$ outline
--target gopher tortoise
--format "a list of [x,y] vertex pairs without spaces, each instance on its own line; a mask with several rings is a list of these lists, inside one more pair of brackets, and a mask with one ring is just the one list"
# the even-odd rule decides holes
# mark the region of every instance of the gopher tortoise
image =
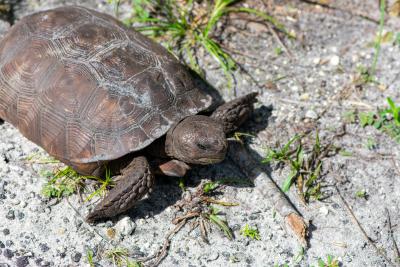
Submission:
[[40,12],[27,16],[14,25],[0,43],[0,118],[14,125],[27,138],[43,148],[52,156],[76,170],[79,174],[100,176],[109,168],[117,183],[87,217],[89,222],[112,217],[128,210],[153,187],[155,173],[182,177],[192,164],[212,164],[223,160],[227,150],[226,135],[238,128],[251,114],[257,93],[252,93],[221,105],[211,114],[203,112],[209,109],[213,98],[206,90],[199,89],[191,72],[163,47],[118,21],[111,16],[78,6],[68,6]]

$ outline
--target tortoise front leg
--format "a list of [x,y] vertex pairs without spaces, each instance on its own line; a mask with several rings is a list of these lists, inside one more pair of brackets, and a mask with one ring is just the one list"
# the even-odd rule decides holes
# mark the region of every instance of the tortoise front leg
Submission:
[[154,183],[154,175],[152,174],[150,166],[147,160],[144,156],[140,156],[134,158],[125,168],[121,170],[121,175],[116,177],[117,183],[110,191],[106,197],[96,206],[92,212],[90,212],[86,219],[87,222],[93,222],[100,219],[111,218],[132,208],[136,201],[140,200],[146,193],[150,192]]
[[253,105],[256,101],[256,97],[259,93],[251,93],[226,103],[217,108],[211,115],[211,119],[212,118],[222,123],[226,134],[232,133],[234,131],[242,125],[246,121],[251,114],[254,108]]

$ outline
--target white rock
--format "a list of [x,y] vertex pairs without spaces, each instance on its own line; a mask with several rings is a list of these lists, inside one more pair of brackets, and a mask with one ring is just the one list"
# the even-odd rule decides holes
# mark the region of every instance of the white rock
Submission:
[[339,56],[335,55],[331,56],[329,60],[329,64],[333,66],[338,66],[340,64],[340,60]]
[[312,110],[308,110],[305,115],[306,118],[312,119],[316,119],[318,118],[318,114],[314,111]]
[[328,208],[324,206],[322,206],[319,210],[322,215],[327,216],[329,212]]
[[115,226],[115,228],[117,231],[117,233],[123,236],[127,236],[132,234],[136,227],[136,224],[130,219],[131,218],[126,216],[119,220],[118,222]]
[[322,60],[318,57],[317,57],[313,59],[313,63],[316,65],[318,65],[321,61]]

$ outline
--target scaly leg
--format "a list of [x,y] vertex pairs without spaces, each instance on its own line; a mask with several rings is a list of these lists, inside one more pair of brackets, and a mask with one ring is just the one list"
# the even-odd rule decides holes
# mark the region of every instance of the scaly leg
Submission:
[[125,168],[121,170],[121,175],[116,177],[116,185],[112,188],[108,194],[94,209],[87,217],[85,221],[92,222],[102,219],[110,218],[126,211],[133,207],[136,201],[140,200],[146,193],[150,192],[154,183],[154,176],[151,171],[150,166],[147,160],[144,156],[140,156],[134,158]]
[[211,118],[215,119],[223,124],[225,133],[227,134],[231,133],[237,129],[242,124],[246,121],[251,114],[254,108],[253,105],[257,100],[256,97],[259,93],[251,93],[246,95],[239,98],[235,99],[220,106],[211,114]]

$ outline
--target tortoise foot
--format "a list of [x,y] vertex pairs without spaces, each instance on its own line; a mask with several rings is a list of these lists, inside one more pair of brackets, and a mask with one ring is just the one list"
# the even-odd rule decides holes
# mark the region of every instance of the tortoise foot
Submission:
[[115,186],[110,191],[106,197],[96,206],[92,212],[90,212],[86,218],[86,222],[92,223],[98,220],[109,218],[113,217],[126,211],[133,207],[136,201],[140,200],[146,193],[150,192],[154,183],[154,176],[151,171],[149,164],[146,158],[142,156],[134,158],[121,172],[121,174],[118,178]]
[[256,96],[257,98],[258,93],[251,93],[226,103],[217,108],[210,117],[222,123],[226,134],[232,133],[234,131],[242,125],[246,121],[251,114],[253,110],[253,104],[257,101]]

